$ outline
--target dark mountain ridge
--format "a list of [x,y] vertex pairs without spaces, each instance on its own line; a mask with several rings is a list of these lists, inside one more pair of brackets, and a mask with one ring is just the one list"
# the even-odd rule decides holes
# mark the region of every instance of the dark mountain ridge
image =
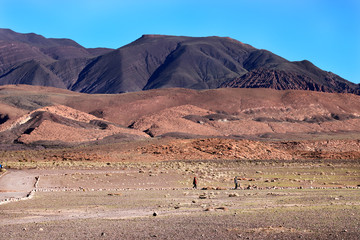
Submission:
[[162,88],[212,89],[222,87],[253,88],[296,89],[331,92],[343,92],[359,94],[359,85],[350,82],[332,73],[321,70],[308,61],[291,62],[266,50],[258,49],[230,38],[222,37],[194,37],[155,35],[145,35],[131,43],[115,50],[106,48],[88,49],[69,39],[51,39],[33,33],[27,34],[20,34],[8,29],[0,29],[0,85],[11,84],[24,84],[57,87],[85,93],[120,93]]

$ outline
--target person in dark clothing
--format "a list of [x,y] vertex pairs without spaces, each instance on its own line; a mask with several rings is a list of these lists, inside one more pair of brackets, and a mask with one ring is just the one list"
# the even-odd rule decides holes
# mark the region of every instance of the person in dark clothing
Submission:
[[193,188],[196,189],[197,189],[197,179],[198,178],[194,177],[193,182]]
[[239,187],[238,180],[237,176],[236,175],[234,179],[235,189],[237,189]]

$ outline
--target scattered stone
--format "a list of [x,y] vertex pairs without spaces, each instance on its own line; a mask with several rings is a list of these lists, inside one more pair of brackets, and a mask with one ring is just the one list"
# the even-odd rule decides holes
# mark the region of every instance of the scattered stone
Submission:
[[199,195],[199,198],[202,199],[206,199],[207,197],[207,195],[205,194]]
[[238,197],[240,195],[236,193],[231,193],[230,192],[229,197]]
[[40,230],[41,232],[45,230],[43,228],[39,228],[39,232]]
[[106,234],[107,233],[103,232],[102,231],[101,236],[106,236]]
[[227,207],[221,206],[223,207],[218,207],[215,209],[220,210],[227,211],[229,209]]
[[157,216],[158,215],[155,211],[153,214],[153,216]]
[[119,193],[109,193],[108,196],[121,196],[123,194]]

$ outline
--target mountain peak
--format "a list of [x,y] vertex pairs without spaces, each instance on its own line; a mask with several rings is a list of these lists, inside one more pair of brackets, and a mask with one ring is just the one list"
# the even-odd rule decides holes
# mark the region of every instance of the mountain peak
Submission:
[[[47,38],[33,33],[27,34],[16,33],[9,29],[0,29],[0,59],[0,84],[11,84],[20,83],[51,86],[61,86],[74,91],[90,93],[118,93],[139,91],[151,89],[162,88],[213,89],[223,86],[230,87],[292,89],[305,89],[317,91],[360,93],[359,86],[337,76],[322,70],[306,60],[291,62],[269,51],[255,48],[232,38],[215,36],[203,37],[194,37],[153,34],[145,34],[135,41],[116,50],[108,49],[87,49],[70,39],[59,39]],[[32,60],[36,60],[37,64],[36,68],[26,63]]]

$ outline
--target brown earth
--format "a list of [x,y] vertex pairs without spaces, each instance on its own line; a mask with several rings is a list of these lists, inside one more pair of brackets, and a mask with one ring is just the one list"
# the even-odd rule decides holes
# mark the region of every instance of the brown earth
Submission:
[[[86,95],[50,88],[19,86],[0,87],[1,141],[0,160],[7,170],[6,175],[0,175],[0,230],[3,239],[99,239],[190,239],[357,239],[359,235],[360,200],[359,195],[360,136],[359,132],[360,100],[358,96],[345,94],[332,94],[298,91],[281,91],[258,89],[224,89],[205,91],[174,89],[150,91],[117,95]],[[241,189],[234,190],[233,177],[238,175]],[[198,190],[192,190],[192,178],[198,176]],[[31,198],[19,201],[12,201],[30,194]]]
[[0,112],[1,118],[0,131],[2,142],[7,144],[15,142],[32,143],[42,142],[73,143],[82,143],[112,138],[114,142],[118,134],[122,135],[129,139],[165,136],[186,138],[223,137],[233,139],[252,139],[281,140],[356,138],[360,130],[360,97],[351,94],[322,93],[307,91],[278,91],[266,89],[223,89],[200,91],[181,89],[154,90],[135,93],[130,93],[115,95],[91,95],[75,93],[60,89],[18,85],[20,86],[4,86],[0,88],[1,107]]
[[[0,230],[4,239],[46,239],[50,237],[56,239],[119,239],[157,239],[277,239],[357,239],[359,234],[360,199],[359,190],[356,186],[359,181],[359,162],[334,160],[297,162],[289,160],[284,162],[268,161],[234,161],[215,160],[211,161],[176,161],[149,163],[136,162],[132,163],[125,162],[107,163],[83,161],[67,165],[68,161],[63,161],[57,166],[52,166],[52,162],[8,163],[8,174],[0,178],[0,188],[8,191],[0,191],[0,198],[5,197],[11,199],[0,204]],[[27,200],[13,201],[10,196],[16,197],[25,190],[35,189],[34,195]],[[234,191],[233,176],[239,176],[240,189]],[[193,176],[198,176],[198,189],[191,189]],[[37,186],[32,186],[36,177],[38,177]],[[35,169],[24,169],[31,167]]]

